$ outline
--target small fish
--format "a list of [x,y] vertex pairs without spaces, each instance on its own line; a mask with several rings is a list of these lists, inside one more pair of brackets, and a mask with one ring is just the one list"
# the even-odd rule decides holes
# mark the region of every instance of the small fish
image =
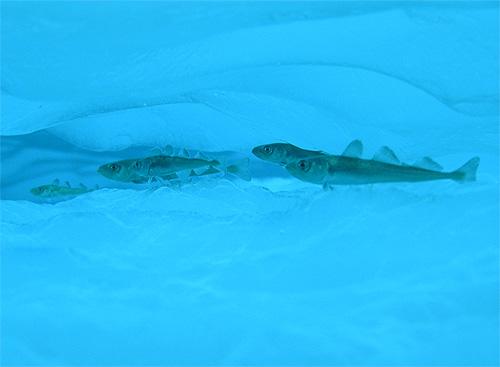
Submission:
[[333,185],[352,185],[395,182],[414,182],[449,179],[459,182],[474,181],[476,177],[476,172],[480,161],[479,157],[474,157],[457,170],[450,172],[439,172],[440,166],[429,158],[423,159],[419,165],[410,165],[402,164],[391,149],[383,146],[372,159],[365,159],[344,155],[333,155],[299,160],[286,165],[286,169],[294,176],[304,181],[322,185],[326,190]]
[[[126,160],[122,160],[109,163],[100,166],[97,171],[99,173],[105,177],[115,181],[126,182],[131,182],[139,184],[144,183],[148,183],[151,179],[138,173],[140,166],[141,159],[128,159]],[[176,178],[175,174],[161,176],[162,179],[167,180]]]
[[213,160],[198,158],[190,158],[171,156],[165,156],[162,155],[145,158],[137,161],[131,166],[131,170],[136,174],[142,177],[149,178],[155,178],[159,177],[165,179],[165,177],[175,175],[174,177],[169,177],[168,180],[177,179],[182,180],[191,177],[212,176],[218,174],[222,176],[229,174],[236,176],[247,181],[251,180],[249,169],[249,160],[245,159],[226,165],[221,163],[217,160]]
[[173,156],[157,155],[150,157],[117,161],[100,166],[97,171],[104,176],[110,179],[122,182],[147,183],[154,181],[162,181],[183,180],[194,177],[231,174],[248,181],[251,179],[248,167],[248,159],[242,160],[226,166],[221,165],[219,161],[199,158],[189,158]]
[[216,160],[208,160],[196,158],[190,158],[174,156],[156,155],[155,156],[147,157],[143,159],[138,159],[129,167],[132,173],[142,177],[161,177],[183,171],[218,166],[220,163]]
[[327,155],[326,153],[319,151],[306,150],[288,143],[274,143],[258,146],[252,149],[252,153],[260,159],[284,166],[297,160]]
[[89,192],[94,191],[94,189],[90,189],[81,184],[80,187],[74,188],[67,183],[64,185],[60,185],[58,180],[55,180],[52,184],[44,185],[39,186],[31,189],[30,191],[33,195],[45,198],[51,198],[65,196],[74,196],[83,194]]

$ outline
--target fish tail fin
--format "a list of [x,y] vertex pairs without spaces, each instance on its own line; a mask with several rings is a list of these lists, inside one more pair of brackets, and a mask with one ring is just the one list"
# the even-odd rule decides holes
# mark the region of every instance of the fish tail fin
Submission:
[[249,160],[250,159],[246,158],[235,162],[231,164],[226,167],[226,172],[228,173],[236,176],[243,180],[247,181],[251,181],[251,176],[249,166]]
[[456,170],[452,172],[455,181],[460,182],[471,182],[476,180],[476,174],[480,161],[480,157],[473,157],[462,166]]

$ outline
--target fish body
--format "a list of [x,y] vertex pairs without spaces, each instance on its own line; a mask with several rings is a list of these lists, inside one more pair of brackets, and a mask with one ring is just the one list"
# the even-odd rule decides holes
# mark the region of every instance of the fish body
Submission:
[[212,176],[219,174],[223,176],[228,173],[248,181],[251,179],[248,167],[248,158],[223,167],[218,160],[161,155],[156,155],[144,158],[130,159],[113,162],[100,166],[97,171],[104,176],[115,181],[138,183],[136,184],[147,183],[154,181],[163,181],[182,180],[195,177]]
[[74,188],[67,186],[61,186],[57,184],[49,184],[47,185],[42,185],[34,188],[30,190],[33,195],[45,198],[51,198],[65,196],[74,196],[83,194],[94,190],[83,187]]
[[190,158],[174,156],[158,155],[137,160],[129,167],[132,173],[142,177],[162,177],[168,175],[174,174],[181,171],[189,171],[202,168],[218,166],[220,163],[216,160],[208,160],[196,158]]
[[395,182],[415,182],[450,179],[461,182],[474,180],[479,163],[479,157],[473,158],[457,170],[450,172],[441,172],[409,165],[388,163],[372,159],[363,159],[344,156],[330,155],[331,156],[317,157],[308,159],[304,159],[290,163],[286,167],[289,173],[303,181],[324,185],[326,188],[330,185],[354,185],[380,183]]
[[271,144],[261,145],[253,148],[252,153],[260,159],[264,160],[284,166],[297,160],[311,158],[321,156],[326,156],[327,154],[323,152],[303,149],[288,143],[273,143]]

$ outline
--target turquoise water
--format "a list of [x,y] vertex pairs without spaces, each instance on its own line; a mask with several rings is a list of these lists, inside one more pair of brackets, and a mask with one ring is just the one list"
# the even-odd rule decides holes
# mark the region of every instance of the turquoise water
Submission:
[[[195,365],[448,365],[499,365],[499,51],[498,2],[144,2],[1,2],[1,339],[1,364],[6,366]],[[285,141],[304,148],[340,154],[351,140],[362,139],[368,159],[384,144],[392,148],[402,162],[411,163],[427,155],[452,171],[475,155],[481,159],[476,182],[462,184],[450,181],[336,187],[332,192],[291,177],[284,168],[257,159],[250,151],[257,145]],[[250,159],[251,182],[227,176],[201,179],[180,188],[112,181],[98,174],[96,168],[107,162],[153,154],[150,149],[167,146],[229,160]],[[32,195],[31,188],[56,180],[99,189],[74,197],[47,199]]]

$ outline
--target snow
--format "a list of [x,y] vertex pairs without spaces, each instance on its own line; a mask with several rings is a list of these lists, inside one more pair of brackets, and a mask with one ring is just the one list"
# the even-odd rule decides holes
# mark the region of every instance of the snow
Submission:
[[[499,361],[499,289],[498,8],[496,4],[444,3],[238,2],[168,3],[10,3],[2,3],[1,188],[1,314],[0,363],[7,365],[497,365]],[[476,154],[481,158],[477,183],[440,182],[341,187],[329,192],[290,177],[284,169],[251,157],[252,146],[280,141],[339,154],[352,139],[362,139],[368,158],[382,145],[389,145],[403,162],[411,163],[428,155],[451,171]],[[97,166],[114,160],[144,156],[167,144],[215,156],[251,158],[252,182],[230,179],[201,180],[178,190],[110,181],[96,173]],[[29,189],[56,179],[102,188],[74,198],[47,201],[31,196]]]

